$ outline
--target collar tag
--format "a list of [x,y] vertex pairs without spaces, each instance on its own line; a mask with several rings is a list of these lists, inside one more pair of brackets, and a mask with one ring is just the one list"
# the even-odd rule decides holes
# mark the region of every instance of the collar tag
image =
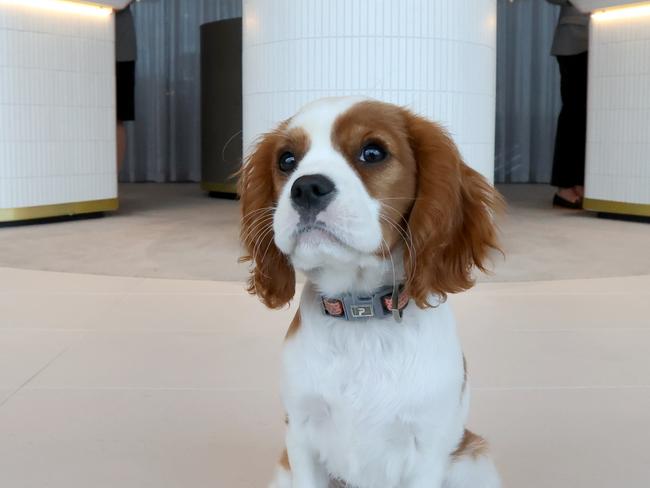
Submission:
[[351,305],[350,309],[351,315],[355,318],[367,318],[375,316],[372,304],[367,304],[365,305]]

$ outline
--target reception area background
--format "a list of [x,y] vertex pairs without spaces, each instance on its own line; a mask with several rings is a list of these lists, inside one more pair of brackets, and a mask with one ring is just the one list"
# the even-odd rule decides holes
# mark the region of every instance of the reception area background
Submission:
[[[136,122],[129,125],[130,146],[120,180],[126,182],[167,182],[200,181],[200,45],[199,30],[202,23],[242,16],[241,0],[141,0],[132,6],[138,35],[138,62],[136,66]],[[545,183],[549,182],[556,117],[559,110],[559,76],[556,62],[549,53],[558,10],[543,1],[515,0],[497,0],[496,110],[495,155],[494,177],[496,182]],[[457,0],[452,3],[459,12],[459,23],[476,2],[469,0]],[[437,120],[443,120],[464,109],[458,103],[447,112],[439,110]],[[409,2],[408,8],[415,12],[430,2],[421,0]],[[376,2],[378,11],[390,12],[391,1]],[[327,3],[332,10],[344,9],[345,2],[338,0]],[[317,2],[301,2],[305,14],[314,10]],[[360,87],[369,95],[382,96],[374,87]],[[277,9],[287,8],[287,2],[280,2]],[[294,70],[299,73],[304,67],[295,65]],[[481,5],[491,5],[491,1],[479,1]],[[437,15],[448,15],[444,8]],[[456,137],[462,130],[457,123]],[[381,67],[382,59],[373,60]],[[431,110],[430,116],[436,118],[436,112]],[[377,19],[368,19],[370,26]],[[337,29],[345,30],[347,26],[342,25]],[[426,31],[418,35],[426,38]],[[288,103],[284,110],[291,111]]]

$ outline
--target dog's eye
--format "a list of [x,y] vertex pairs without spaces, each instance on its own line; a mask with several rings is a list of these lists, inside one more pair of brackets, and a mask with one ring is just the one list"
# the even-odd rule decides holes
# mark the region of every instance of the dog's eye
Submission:
[[360,161],[366,163],[376,163],[381,162],[385,160],[387,156],[387,152],[380,146],[376,144],[368,144],[362,148],[359,158]]
[[296,159],[293,153],[289,152],[284,152],[280,157],[278,163],[280,170],[286,173],[290,172],[294,170],[296,166]]

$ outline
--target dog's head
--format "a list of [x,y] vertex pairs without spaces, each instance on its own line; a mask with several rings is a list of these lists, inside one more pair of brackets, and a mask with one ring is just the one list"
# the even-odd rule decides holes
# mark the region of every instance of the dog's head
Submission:
[[446,132],[439,126],[400,107],[376,101],[356,98],[331,98],[312,103],[262,138],[245,163],[241,173],[240,188],[243,215],[241,237],[248,254],[242,260],[253,261],[248,291],[256,294],[271,308],[281,307],[293,297],[295,289],[294,267],[307,272],[328,266],[353,267],[388,258],[389,252],[399,246],[403,247],[406,290],[420,307],[428,306],[427,298],[433,293],[441,297],[472,287],[471,270],[474,265],[483,271],[489,249],[497,247],[493,213],[500,203],[499,195],[481,175],[464,164],[458,150]]

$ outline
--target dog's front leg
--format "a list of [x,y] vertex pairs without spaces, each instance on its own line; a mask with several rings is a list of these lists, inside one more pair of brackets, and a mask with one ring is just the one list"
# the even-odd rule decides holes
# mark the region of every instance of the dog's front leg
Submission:
[[286,444],[291,470],[292,488],[328,488],[329,484],[329,476],[324,466],[319,461],[315,452],[300,439],[300,437],[289,429],[286,440]]

